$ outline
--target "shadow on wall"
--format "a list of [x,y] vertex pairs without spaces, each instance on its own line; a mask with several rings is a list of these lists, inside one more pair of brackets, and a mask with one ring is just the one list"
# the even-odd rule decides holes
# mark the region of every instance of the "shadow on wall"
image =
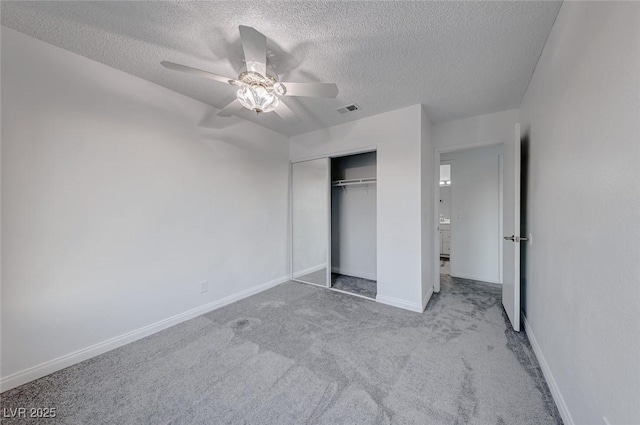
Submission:
[[[208,106],[201,119],[198,123],[198,126],[205,129],[221,130],[226,128],[235,123],[237,119],[231,118],[226,118],[218,117],[217,113],[221,110]],[[227,103],[229,103],[234,99],[230,96]]]
[[[521,138],[521,175],[520,182],[521,188],[520,211],[520,236],[528,236],[527,210],[528,204],[529,159],[529,152],[530,142],[529,129],[527,128]],[[520,287],[521,309],[522,313],[526,318],[527,312],[526,293],[527,281],[527,256],[529,248],[528,243],[520,243]]]

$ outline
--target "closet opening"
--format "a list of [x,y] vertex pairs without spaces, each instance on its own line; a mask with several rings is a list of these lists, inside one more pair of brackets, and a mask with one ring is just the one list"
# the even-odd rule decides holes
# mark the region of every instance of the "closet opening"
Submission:
[[331,256],[331,274],[330,285],[332,289],[372,299],[376,299],[377,289],[377,243],[376,222],[377,198],[377,166],[376,151],[331,158]]

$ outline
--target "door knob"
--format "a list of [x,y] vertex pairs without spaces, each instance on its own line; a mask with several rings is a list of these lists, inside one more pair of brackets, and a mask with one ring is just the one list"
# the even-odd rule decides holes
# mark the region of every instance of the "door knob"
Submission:
[[504,236],[503,239],[506,240],[515,241],[516,238],[515,235],[511,235],[513,236]]

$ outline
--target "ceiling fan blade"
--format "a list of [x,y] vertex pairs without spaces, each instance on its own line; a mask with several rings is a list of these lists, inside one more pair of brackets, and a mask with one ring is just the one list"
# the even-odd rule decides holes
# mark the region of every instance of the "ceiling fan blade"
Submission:
[[167,61],[163,61],[159,64],[168,69],[179,71],[206,78],[228,84],[232,84],[235,80],[234,78],[230,78],[222,76],[198,69],[183,65]]
[[222,117],[229,117],[233,115],[237,115],[238,111],[239,112],[244,108],[237,99],[234,99],[222,109],[217,113],[217,116]]
[[300,120],[296,114],[280,99],[279,104],[273,112],[275,113],[286,122],[289,124],[297,124]]
[[334,83],[304,83],[282,82],[286,89],[285,96],[321,97],[324,98],[335,98],[338,93],[338,86]]
[[266,77],[267,45],[266,37],[261,33],[251,27],[240,25],[239,28],[240,36],[243,48],[247,70],[250,71],[256,72]]

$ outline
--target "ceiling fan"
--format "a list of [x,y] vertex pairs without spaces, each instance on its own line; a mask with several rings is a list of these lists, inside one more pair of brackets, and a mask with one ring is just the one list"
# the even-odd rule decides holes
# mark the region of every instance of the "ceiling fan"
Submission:
[[237,98],[220,110],[217,115],[223,117],[228,117],[239,112],[244,108],[259,113],[273,112],[289,123],[298,121],[297,115],[279,98],[285,96],[335,98],[338,93],[338,86],[333,83],[307,83],[281,82],[275,72],[267,65],[267,48],[266,37],[254,28],[240,25],[239,30],[246,64],[240,69],[237,78],[226,77],[191,67],[162,60],[161,65],[166,68],[188,73],[237,87]]

